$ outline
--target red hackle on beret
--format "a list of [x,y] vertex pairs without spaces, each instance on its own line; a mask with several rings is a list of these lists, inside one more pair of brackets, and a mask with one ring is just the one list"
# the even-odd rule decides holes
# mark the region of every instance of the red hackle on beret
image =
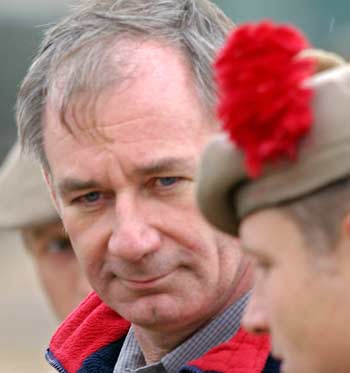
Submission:
[[285,158],[293,160],[297,159],[297,148],[300,141],[310,130],[312,123],[312,112],[311,107],[312,91],[304,86],[302,82],[313,74],[315,67],[315,62],[308,58],[296,58],[299,52],[307,48],[309,44],[302,34],[294,27],[283,25],[277,25],[269,21],[265,21],[257,24],[245,24],[235,29],[215,62],[215,74],[218,86],[219,100],[217,111],[218,117],[223,123],[223,129],[228,133],[231,140],[245,155],[245,164],[248,175],[253,178],[257,177],[261,174],[265,164]]

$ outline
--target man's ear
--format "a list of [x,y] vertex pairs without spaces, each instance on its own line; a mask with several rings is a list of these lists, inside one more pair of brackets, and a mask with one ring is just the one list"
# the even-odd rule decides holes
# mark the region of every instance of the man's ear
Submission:
[[58,200],[56,191],[54,187],[52,177],[48,171],[42,167],[42,173],[44,177],[44,179],[47,185],[54,204],[59,215],[61,218],[61,212],[59,202]]

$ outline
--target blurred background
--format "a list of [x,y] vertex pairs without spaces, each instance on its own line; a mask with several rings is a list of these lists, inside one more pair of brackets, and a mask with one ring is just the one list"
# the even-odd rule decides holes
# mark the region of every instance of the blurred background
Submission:
[[[48,368],[43,360],[42,355],[50,335],[56,326],[56,322],[50,311],[40,290],[29,257],[25,255],[23,248],[19,239],[14,233],[0,232],[0,289],[2,296],[0,311],[0,371],[12,373],[23,372],[48,372]],[[0,63],[0,158],[1,162],[15,140],[16,132],[13,116],[13,110],[17,88],[27,69],[45,29],[58,18],[67,12],[72,1],[54,0],[0,0],[0,32],[1,54]],[[216,2],[237,23],[269,18],[282,22],[290,22],[301,28],[314,46],[332,50],[350,60],[350,2],[345,0],[218,0]]]

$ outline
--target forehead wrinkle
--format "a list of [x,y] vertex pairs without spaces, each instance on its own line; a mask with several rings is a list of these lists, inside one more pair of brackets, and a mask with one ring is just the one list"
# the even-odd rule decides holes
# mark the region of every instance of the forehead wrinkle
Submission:
[[117,139],[113,138],[116,134],[108,134],[108,130],[116,128],[120,130],[130,125],[137,125],[138,122],[142,127],[143,125],[146,131],[148,124],[147,125],[148,119],[146,121],[146,116],[142,116],[138,114],[133,117],[126,120],[120,120],[120,122],[101,122],[95,127],[103,136],[107,142],[112,143],[116,141],[116,140],[121,143],[127,143],[137,141],[136,130],[133,132],[131,141],[126,141],[120,133],[118,134]]
[[[116,109],[118,106],[118,97],[119,93],[106,97],[104,92],[99,97],[99,103],[95,102],[92,110],[90,105],[85,106],[81,103],[74,101],[71,106],[72,109],[67,113],[66,119],[66,124],[63,125],[75,139],[79,140],[79,135],[83,134],[90,139],[100,143],[106,142],[112,144],[115,140],[115,135],[109,133],[112,129],[122,130],[126,127],[133,125],[137,126],[137,130],[133,133],[133,138],[129,140],[123,138],[123,133],[118,133],[118,142],[124,143],[133,142],[138,132],[142,134],[152,129],[152,121],[160,118],[151,113],[151,108],[146,107],[136,112],[131,112],[124,118],[119,118],[120,112]],[[106,112],[110,114],[108,119],[104,117]],[[110,113],[110,107],[113,107],[113,111]],[[70,121],[76,124],[69,125]],[[114,120],[116,116],[118,119]]]
[[[89,140],[92,142],[101,144],[108,139],[102,139],[102,136],[94,136],[95,129],[87,126],[84,129],[83,126],[76,127],[74,128],[64,123],[62,123],[62,119],[59,115],[57,110],[52,102],[48,102],[46,105],[43,119],[45,123],[43,136],[44,138],[44,144],[46,155],[49,151],[49,147],[55,146],[56,147],[63,143],[70,143],[74,142],[87,145]],[[51,130],[55,139],[54,140],[54,145],[52,142],[48,143],[47,138],[48,134]],[[85,134],[85,136],[79,136],[79,134]]]
[[[87,132],[91,136],[100,136],[104,140],[108,140],[102,130],[110,126],[100,122],[97,113],[101,111],[101,107],[105,106],[107,100],[109,101],[108,96],[112,91],[112,96],[117,96],[121,95],[126,91],[130,89],[134,83],[143,78],[144,73],[149,73],[150,67],[140,62],[144,58],[137,58],[134,54],[141,53],[141,57],[145,53],[147,55],[155,49],[161,49],[165,47],[160,44],[152,42],[148,47],[142,48],[144,42],[141,41],[141,45],[136,44],[136,52],[127,42],[126,51],[132,51],[133,55],[129,56],[127,65],[123,66],[119,72],[119,80],[117,81],[110,79],[99,87],[99,89],[91,90],[86,87],[73,92],[64,105],[59,110],[62,124],[71,132],[79,132],[87,128],[91,129]],[[120,61],[115,61],[111,57],[111,76],[115,75],[115,69],[120,68]],[[150,70],[154,76],[155,69]],[[135,45],[135,41],[131,44]],[[121,71],[123,72],[120,77]]]
[[60,121],[61,123],[75,139],[79,139],[79,134],[84,134],[89,138],[98,142],[111,141],[105,135],[103,128],[98,122],[98,111],[99,101],[102,100],[102,92],[82,92],[81,94],[77,94],[60,114]]
[[141,165],[137,165],[132,171],[132,175],[137,176],[145,176],[164,173],[169,172],[181,172],[192,171],[194,170],[194,166],[193,162],[186,158],[182,157],[167,157],[157,160],[153,160],[147,164],[147,163]]

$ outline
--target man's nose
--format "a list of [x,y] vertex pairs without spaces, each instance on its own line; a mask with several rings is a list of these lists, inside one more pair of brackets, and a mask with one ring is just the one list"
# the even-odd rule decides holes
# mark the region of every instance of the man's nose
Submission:
[[116,201],[116,208],[115,223],[108,244],[108,249],[111,254],[119,257],[125,260],[132,261],[137,261],[159,249],[161,241],[160,232],[152,224],[150,220],[150,216],[144,206],[137,205],[133,200],[128,199]]
[[252,295],[244,312],[242,320],[242,324],[245,329],[250,332],[256,334],[266,333],[269,332],[269,328],[267,314],[265,306],[263,301],[257,291],[254,289]]

